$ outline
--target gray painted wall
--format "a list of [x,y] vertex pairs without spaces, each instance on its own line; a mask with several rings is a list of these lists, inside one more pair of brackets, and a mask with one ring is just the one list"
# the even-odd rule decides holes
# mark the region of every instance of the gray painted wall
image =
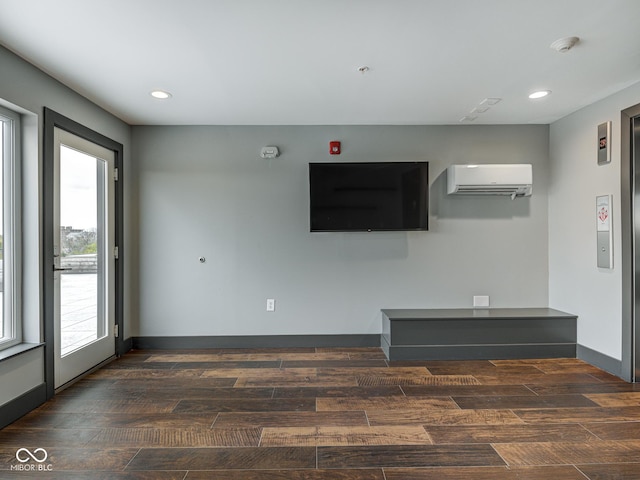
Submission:
[[[620,116],[622,110],[640,103],[640,82],[618,93],[593,104],[554,123],[550,128],[551,183],[549,187],[550,307],[571,311],[579,316],[578,329],[578,344],[617,360],[621,360],[622,338],[632,333],[622,331],[622,312],[621,308],[622,282],[620,259],[621,245],[620,211],[621,185],[620,157],[621,153],[620,136],[621,129]],[[596,230],[595,207],[596,195],[612,194],[613,243],[614,263],[612,269],[599,269],[596,263]],[[612,134],[611,138],[612,160],[610,164],[597,166],[597,124],[612,120]]]
[[[380,308],[471,307],[473,295],[488,294],[494,307],[548,306],[548,232],[547,228],[548,126],[528,125],[524,126],[455,126],[241,127],[187,126],[165,127],[138,126],[132,127],[137,203],[131,216],[139,218],[139,259],[130,259],[138,268],[138,283],[130,285],[131,296],[139,296],[139,325],[131,327],[134,336],[323,334],[380,333],[381,325]],[[429,161],[431,181],[430,232],[360,233],[308,233],[308,162],[333,161]],[[535,192],[531,198],[511,200],[505,197],[446,197],[444,169],[452,163],[533,163]],[[282,155],[273,161],[259,158],[259,149],[265,145],[279,145]],[[343,154],[334,158],[327,153],[329,140],[342,140]],[[266,313],[266,298],[276,298],[276,312]]]

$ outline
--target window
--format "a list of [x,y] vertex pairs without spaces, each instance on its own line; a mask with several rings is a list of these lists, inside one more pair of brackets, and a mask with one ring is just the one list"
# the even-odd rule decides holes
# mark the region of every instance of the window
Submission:
[[20,220],[20,116],[13,111],[0,107],[0,350],[21,342],[22,338],[22,329],[20,311],[20,264],[21,227]]

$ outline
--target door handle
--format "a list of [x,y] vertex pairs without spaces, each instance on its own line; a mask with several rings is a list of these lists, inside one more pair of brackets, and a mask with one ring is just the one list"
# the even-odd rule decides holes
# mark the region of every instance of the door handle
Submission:
[[71,268],[62,268],[56,267],[54,264],[53,269],[54,272],[59,271],[68,271],[73,269]]

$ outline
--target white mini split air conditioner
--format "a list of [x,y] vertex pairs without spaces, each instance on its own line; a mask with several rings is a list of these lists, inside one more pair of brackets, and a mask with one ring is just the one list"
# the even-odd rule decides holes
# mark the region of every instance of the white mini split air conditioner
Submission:
[[476,195],[504,195],[514,197],[530,196],[532,192],[532,164],[482,164],[478,165],[451,165],[447,170],[447,194]]

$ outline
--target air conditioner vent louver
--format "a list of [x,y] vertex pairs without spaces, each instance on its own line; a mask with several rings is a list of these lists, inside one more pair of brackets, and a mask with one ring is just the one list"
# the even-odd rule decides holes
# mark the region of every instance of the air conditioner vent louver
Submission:
[[460,194],[480,194],[478,193],[501,195],[509,195],[513,194],[514,190],[518,188],[517,186],[496,187],[488,186],[476,185],[471,186],[463,186],[459,187],[455,193]]
[[528,164],[488,164],[483,165],[452,165],[447,170],[447,194],[476,195],[502,195],[514,197],[530,196],[532,192],[532,166]]

